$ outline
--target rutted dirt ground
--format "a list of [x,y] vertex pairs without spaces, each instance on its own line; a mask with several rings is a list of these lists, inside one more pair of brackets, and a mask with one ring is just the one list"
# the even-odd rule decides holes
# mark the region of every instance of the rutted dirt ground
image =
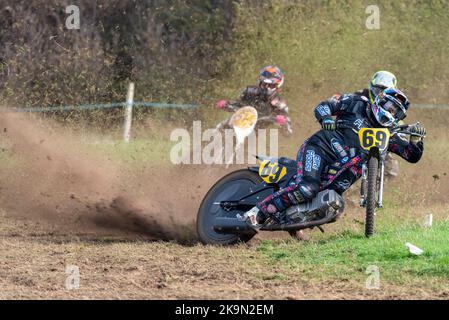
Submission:
[[[289,281],[276,278],[277,268],[260,258],[254,245],[257,239],[249,246],[242,245],[235,248],[215,248],[197,244],[187,246],[174,243],[158,242],[149,242],[142,239],[113,235],[109,236],[90,233],[67,233],[43,224],[21,221],[1,216],[0,245],[1,254],[0,263],[0,299],[67,299],[71,298],[82,299],[246,299],[402,299],[410,298],[435,299],[447,299],[449,291],[443,290],[394,286],[382,283],[381,290],[366,290],[364,281],[347,280],[343,281],[309,281],[300,275],[289,275]],[[79,289],[75,290],[66,289],[67,274],[66,269],[70,264],[79,267],[80,278]]]

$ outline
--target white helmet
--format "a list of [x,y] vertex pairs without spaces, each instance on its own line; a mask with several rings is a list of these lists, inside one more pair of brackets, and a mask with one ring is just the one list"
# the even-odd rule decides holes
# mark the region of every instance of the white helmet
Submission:
[[387,88],[397,88],[397,81],[396,77],[393,73],[386,71],[377,71],[373,76],[370,82],[369,89],[370,100],[372,104],[373,103],[375,98],[379,95],[379,93],[386,89]]

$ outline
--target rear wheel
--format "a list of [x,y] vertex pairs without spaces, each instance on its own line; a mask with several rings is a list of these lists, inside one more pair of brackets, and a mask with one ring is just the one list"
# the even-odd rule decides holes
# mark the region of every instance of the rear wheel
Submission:
[[379,162],[377,158],[373,157],[369,160],[368,167],[368,174],[366,190],[366,206],[365,229],[365,236],[368,237],[372,236],[374,233],[374,227],[375,211],[377,207],[378,178],[378,164]]
[[236,171],[224,177],[213,186],[206,195],[201,204],[198,212],[197,221],[197,232],[201,242],[205,244],[222,245],[231,245],[240,242],[248,242],[257,233],[249,234],[224,234],[215,231],[213,227],[217,217],[224,217],[235,218],[237,214],[243,214],[243,211],[236,210],[224,211],[218,203],[222,201],[232,200],[236,200],[250,193],[256,185],[260,184],[262,181],[258,174],[247,169]]

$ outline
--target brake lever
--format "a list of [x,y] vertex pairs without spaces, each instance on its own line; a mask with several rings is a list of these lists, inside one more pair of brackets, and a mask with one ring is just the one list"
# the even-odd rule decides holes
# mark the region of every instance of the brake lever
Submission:
[[408,131],[394,131],[396,132],[392,132],[391,136],[398,135],[396,134],[401,134],[417,137],[425,138],[426,136],[427,135],[422,135],[417,133],[413,133]]

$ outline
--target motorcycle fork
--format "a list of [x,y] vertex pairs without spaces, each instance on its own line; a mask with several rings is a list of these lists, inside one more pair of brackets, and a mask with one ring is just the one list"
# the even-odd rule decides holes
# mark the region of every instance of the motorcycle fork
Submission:
[[383,196],[384,186],[384,182],[385,160],[385,155],[382,155],[380,158],[379,171],[380,172],[378,180],[379,186],[378,201],[378,205],[377,203],[378,208],[382,208],[383,206]]
[[[385,158],[385,155],[381,155],[379,158],[379,166],[378,187],[379,185],[378,194],[377,205],[378,209],[383,207],[383,202],[384,180],[384,176],[385,166],[384,162]],[[362,167],[362,183],[360,193],[360,206],[365,207],[366,205],[366,191],[367,173],[368,169],[366,164],[365,163]]]
[[361,179],[362,179],[361,183],[360,196],[360,206],[365,207],[366,205],[366,191],[367,173],[367,168],[366,164],[363,164],[362,169],[362,175]]

